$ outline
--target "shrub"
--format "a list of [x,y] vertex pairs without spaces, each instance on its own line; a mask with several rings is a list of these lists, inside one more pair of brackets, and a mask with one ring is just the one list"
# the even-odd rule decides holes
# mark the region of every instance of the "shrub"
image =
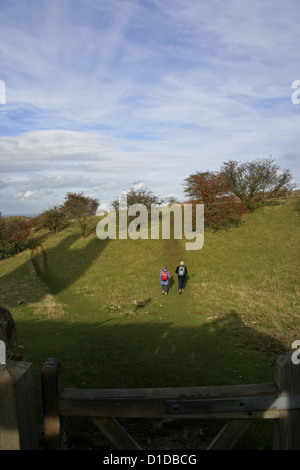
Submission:
[[0,212],[0,260],[7,257],[18,253],[24,249],[27,248],[31,233],[31,220],[21,217],[17,217],[3,218]]
[[264,203],[267,199],[275,197],[280,197],[284,196],[293,189],[292,178],[291,172],[288,170],[281,171],[278,165],[275,164],[273,159],[270,156],[269,158],[243,163],[239,163],[235,161],[231,161],[224,163],[220,173],[225,177],[227,184],[230,189],[240,200],[248,210],[252,210]]
[[57,233],[60,231],[64,224],[66,220],[66,219],[65,215],[60,206],[55,206],[52,208],[50,208],[42,213],[39,217],[37,223],[37,227],[40,228],[46,228],[48,229],[52,232]]
[[231,191],[223,174],[211,172],[198,172],[185,179],[185,192],[188,194],[190,202],[204,204],[204,215],[205,227],[215,230],[227,227],[233,224],[238,224],[242,216],[245,211],[245,207],[240,203],[236,199]]

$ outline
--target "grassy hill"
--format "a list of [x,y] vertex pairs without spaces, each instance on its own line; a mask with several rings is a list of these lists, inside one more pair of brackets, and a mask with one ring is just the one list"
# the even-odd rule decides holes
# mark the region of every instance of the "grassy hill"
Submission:
[[[299,337],[299,214],[296,198],[286,201],[276,201],[244,216],[241,226],[217,233],[205,232],[204,248],[198,251],[184,251],[184,240],[113,240],[99,241],[94,229],[86,240],[82,238],[75,223],[56,235],[40,234],[42,246],[33,251],[27,250],[14,257],[1,262],[0,304],[10,310],[16,322],[18,334],[17,352],[25,354],[27,361],[35,364],[38,388],[40,367],[49,356],[61,359],[64,385],[68,387],[101,388],[191,386],[268,382],[274,379],[274,362],[280,353],[290,349],[291,343]],[[188,281],[184,294],[178,295],[175,268],[183,258],[188,268]],[[168,296],[161,296],[159,273],[165,263],[174,277]],[[248,433],[245,448],[261,446],[261,435],[257,431]],[[261,432],[268,436],[264,446],[269,446],[271,437],[270,425],[262,423]]]

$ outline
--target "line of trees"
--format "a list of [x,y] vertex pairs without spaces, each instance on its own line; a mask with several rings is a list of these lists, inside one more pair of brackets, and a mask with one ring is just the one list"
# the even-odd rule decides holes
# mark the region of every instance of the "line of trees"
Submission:
[[84,195],[83,193],[78,194],[74,193],[67,193],[63,204],[59,206],[55,206],[46,210],[36,218],[18,217],[2,217],[0,212],[0,260],[16,254],[25,249],[31,246],[32,236],[32,229],[37,230],[45,228],[52,232],[56,233],[62,229],[68,221],[75,219],[80,228],[81,234],[86,239],[91,223],[91,216],[95,214],[99,204],[98,200]]
[[[270,198],[286,196],[293,188],[291,171],[287,170],[281,170],[271,157],[264,159],[243,163],[231,160],[222,164],[220,171],[216,172],[204,172],[198,171],[187,177],[184,181],[184,190],[190,203],[204,203],[204,209],[205,227],[213,230],[217,230],[239,223],[244,213],[255,209],[266,202]],[[20,217],[3,218],[0,212],[0,259],[13,255],[28,247],[33,228],[38,229],[45,228],[54,233],[60,232],[70,219],[76,221],[84,238],[88,236],[92,218],[96,213],[100,202],[96,199],[81,194],[68,192],[65,197],[63,204],[52,207],[46,210],[36,218],[32,219]],[[152,204],[160,205],[166,202],[170,204],[176,202],[174,198],[166,201],[155,195],[151,190],[134,184],[126,193],[128,207],[134,204],[144,204],[149,210]],[[118,211],[119,205],[119,200],[114,200],[111,205]]]
[[263,159],[244,163],[233,161],[224,162],[219,172],[196,172],[185,179],[185,186],[184,190],[187,195],[190,202],[200,203],[204,203],[204,212],[205,226],[215,230],[234,224],[238,223],[245,212],[254,210],[271,198],[286,196],[293,188],[292,179],[292,173],[288,170],[280,170],[279,166],[275,164],[273,159],[271,157]]
[[[184,180],[184,190],[190,203],[204,203],[205,226],[210,229],[217,230],[233,225],[239,224],[244,213],[254,209],[266,202],[267,199],[285,195],[293,189],[292,182],[292,173],[288,170],[281,170],[271,157],[264,159],[243,163],[231,160],[224,163],[219,172],[195,172]],[[99,202],[95,199],[89,198],[81,194],[68,193],[62,206],[50,209],[42,214],[41,220],[44,226],[55,232],[61,229],[68,217],[77,220],[83,236],[87,237],[90,216],[96,212]],[[150,190],[136,184],[126,191],[127,207],[137,204],[142,204],[150,210],[152,204],[158,205],[175,202],[174,199],[164,200],[157,196]],[[119,200],[113,200],[112,205],[117,211],[119,208]]]
[[91,223],[91,216],[95,215],[100,202],[97,199],[86,196],[82,193],[68,193],[65,197],[64,203],[59,206],[55,206],[44,211],[37,219],[36,224],[38,228],[46,228],[55,233],[61,230],[68,220],[75,220],[80,228],[81,234],[86,239]]

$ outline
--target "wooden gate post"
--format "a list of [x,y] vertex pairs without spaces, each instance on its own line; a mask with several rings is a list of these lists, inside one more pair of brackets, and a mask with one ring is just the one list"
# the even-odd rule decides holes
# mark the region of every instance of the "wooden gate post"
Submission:
[[7,361],[7,364],[0,364],[0,450],[38,450],[39,444],[34,382],[33,367],[31,363],[12,361]]
[[60,450],[62,447],[61,443],[62,439],[62,430],[61,419],[59,411],[59,396],[62,389],[61,372],[60,361],[55,358],[49,358],[44,364],[41,371],[42,400],[43,402],[43,421],[45,437],[46,447],[47,450]]
[[[274,422],[274,450],[300,450],[300,409],[288,409],[280,411],[280,418]],[[275,382],[279,389],[281,394],[282,395],[287,397],[287,403],[291,403],[296,400],[300,395],[300,364],[295,364],[292,360],[292,352],[288,352],[279,357],[276,363],[275,376]]]

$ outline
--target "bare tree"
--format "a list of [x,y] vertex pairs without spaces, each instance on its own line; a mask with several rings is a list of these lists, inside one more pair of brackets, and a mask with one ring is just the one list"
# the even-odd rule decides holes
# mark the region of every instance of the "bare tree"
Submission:
[[274,159],[271,157],[250,162],[240,163],[236,161],[228,161],[222,165],[221,172],[225,177],[230,190],[241,200],[247,210],[252,210],[265,202],[268,198],[286,195],[289,191],[293,189],[291,172],[288,169],[281,171],[279,166],[274,163]]

